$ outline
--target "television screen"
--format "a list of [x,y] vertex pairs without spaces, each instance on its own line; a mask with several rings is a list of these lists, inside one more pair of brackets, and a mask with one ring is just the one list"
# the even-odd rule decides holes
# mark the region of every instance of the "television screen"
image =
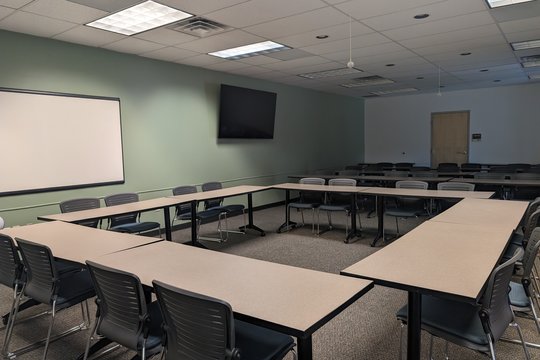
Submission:
[[273,139],[276,100],[277,94],[275,93],[221,84],[220,103],[219,128],[218,138],[254,138]]

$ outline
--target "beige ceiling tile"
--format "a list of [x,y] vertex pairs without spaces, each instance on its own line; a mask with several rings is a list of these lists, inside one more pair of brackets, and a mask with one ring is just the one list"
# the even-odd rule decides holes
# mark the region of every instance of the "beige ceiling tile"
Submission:
[[235,30],[219,34],[206,38],[204,38],[181,44],[181,47],[190,50],[202,53],[207,53],[250,44],[267,40],[265,39],[248,33],[241,30]]
[[6,17],[14,12],[15,10],[11,8],[0,6],[0,20]]
[[273,63],[281,61],[282,60],[262,55],[256,55],[258,56],[253,56],[236,60],[237,61],[245,63],[251,65],[261,65]]
[[[381,31],[398,28],[406,26],[421,24],[465,14],[485,10],[485,5],[482,1],[460,0],[454,0],[450,1],[445,1],[395,13],[371,18],[363,20],[363,23],[376,30]],[[414,16],[419,14],[429,14],[430,16],[424,19],[415,19]]]
[[225,62],[225,60],[212,56],[204,54],[203,54],[195,56],[181,59],[175,61],[175,62],[188,65],[203,67],[213,64],[219,63],[221,62]]
[[476,61],[479,59],[494,57],[508,57],[513,56],[513,52],[509,46],[505,44],[506,45],[471,49],[467,50],[472,54],[466,56],[462,56],[460,52],[452,52],[428,55],[424,56],[427,59],[436,63],[443,61],[452,61],[465,62]]
[[159,28],[147,31],[133,36],[140,39],[151,41],[165,45],[176,45],[191,41],[195,41],[199,38],[173,30],[165,28]]
[[[405,57],[412,57],[417,55],[412,52],[407,50],[398,44],[393,42],[356,49],[353,49],[352,54],[353,60],[356,62],[361,62],[366,59],[378,56],[386,58],[388,53],[394,53],[401,54]],[[347,51],[325,54],[324,56],[325,58],[342,62],[347,62],[349,58],[349,51]]]
[[268,64],[263,65],[262,67],[267,68],[273,70],[282,70],[296,68],[300,67],[321,64],[329,61],[325,59],[317,56],[308,57],[299,59],[284,61]]
[[[349,39],[343,39],[341,40],[331,41],[316,45],[309,46],[301,48],[303,50],[313,54],[319,54],[317,55],[328,54],[343,51],[349,51]],[[390,42],[392,41],[378,33],[372,33],[364,35],[351,38],[352,49],[356,49]]]
[[3,6],[15,9],[18,9],[29,3],[33,1],[34,0],[0,0],[0,6]]
[[382,32],[385,35],[394,40],[402,40],[441,33],[490,24],[495,23],[488,11],[481,11],[470,14],[458,16],[451,18],[414,25]]
[[424,47],[413,50],[420,55],[429,55],[452,52],[460,53],[483,47],[500,46],[505,46],[507,43],[506,39],[501,35],[490,36],[481,38],[475,38],[468,40],[464,40],[456,42],[450,43],[445,43],[440,45]]
[[196,15],[201,15],[205,14],[209,12],[215,11],[248,1],[246,0],[223,0],[213,1],[191,0],[159,0],[160,3],[164,4],[183,11]]
[[102,30],[82,25],[80,25],[57,35],[53,37],[58,40],[81,44],[91,46],[95,46],[100,47],[109,43],[117,41],[126,37],[126,36],[120,34]]
[[198,55],[199,54],[188,50],[180,49],[173,47],[167,47],[156,50],[140,54],[140,56],[161,60],[168,61],[174,61],[180,59]]
[[33,14],[21,11],[17,11],[10,15],[0,21],[0,29],[3,29],[16,32],[20,32],[33,35],[45,37],[50,37],[65,31],[76,26],[76,24]]
[[132,37],[130,37],[105,45],[104,48],[115,51],[127,53],[140,54],[163,48],[163,45],[139,39]]
[[404,46],[411,49],[417,49],[430,46],[436,46],[444,44],[457,42],[477,38],[483,38],[483,37],[500,35],[501,33],[496,24],[490,24],[486,25],[470,28],[431,35],[414,38],[413,39],[401,40],[400,43]]
[[346,67],[338,62],[325,62],[325,63],[306,66],[297,67],[288,69],[281,70],[286,73],[298,75],[299,74],[303,74],[315,72],[325,71],[338,69]]
[[256,66],[251,66],[247,67],[229,70],[226,72],[247,76],[252,76],[258,74],[266,73],[268,72],[272,72],[272,70]]
[[257,35],[271,39],[282,37],[290,35],[303,33],[309,31],[344,23],[348,23],[349,19],[346,15],[332,8],[328,7],[296,15],[287,17],[246,28],[243,30]]
[[108,15],[107,12],[81,5],[65,0],[37,0],[26,6],[25,5],[24,11],[57,19],[83,24],[87,23]]
[[532,17],[524,19],[510,21],[504,22],[500,22],[499,25],[501,29],[504,33],[509,33],[540,29],[540,16],[536,17]]
[[210,13],[207,16],[208,18],[236,28],[240,28],[265,22],[274,20],[280,18],[290,16],[323,7],[328,5],[319,0],[253,0]]
[[267,80],[279,81],[279,79],[285,77],[289,76],[290,75],[279,71],[268,71],[266,72],[259,73],[257,74],[253,74],[253,77],[262,79]]
[[227,71],[241,68],[245,68],[250,67],[249,65],[232,60],[227,60],[222,62],[206,66],[206,68],[217,71]]
[[414,8],[434,3],[441,2],[441,0],[388,0],[362,1],[352,0],[336,5],[337,8],[356,19],[366,19],[371,17],[383,15]]
[[506,37],[509,42],[513,42],[526,41],[540,39],[540,29],[536,29],[538,30],[531,30],[520,32],[515,32],[508,34],[506,34]]

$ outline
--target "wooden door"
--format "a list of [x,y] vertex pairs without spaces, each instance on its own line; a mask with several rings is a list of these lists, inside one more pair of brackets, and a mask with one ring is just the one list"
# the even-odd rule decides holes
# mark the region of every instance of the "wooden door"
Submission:
[[468,162],[469,139],[469,121],[470,111],[460,111],[458,112],[452,112],[432,113],[431,118],[431,166],[435,168],[441,163],[447,162],[460,164]]

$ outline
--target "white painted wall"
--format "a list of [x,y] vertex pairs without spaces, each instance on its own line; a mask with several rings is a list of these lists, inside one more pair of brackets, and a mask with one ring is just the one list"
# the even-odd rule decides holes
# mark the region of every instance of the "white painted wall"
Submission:
[[431,112],[440,112],[470,110],[470,133],[482,133],[481,142],[469,142],[469,162],[492,163],[540,163],[540,83],[526,85],[446,92],[439,96],[435,94],[427,94],[367,99],[365,106],[365,162],[413,162],[417,165],[430,165],[431,129]]

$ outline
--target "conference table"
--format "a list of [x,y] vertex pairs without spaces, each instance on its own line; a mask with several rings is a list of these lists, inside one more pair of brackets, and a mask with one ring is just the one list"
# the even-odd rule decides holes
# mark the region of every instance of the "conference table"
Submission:
[[170,212],[170,208],[180,204],[191,203],[192,211],[191,240],[193,245],[197,243],[196,221],[195,221],[198,202],[215,198],[236,196],[248,194],[248,215],[249,221],[246,228],[256,230],[264,237],[264,231],[253,224],[253,214],[252,193],[265,190],[268,187],[258,186],[242,185],[224,189],[174,196],[163,197],[119,205],[59,214],[37,216],[39,220],[50,221],[62,221],[72,223],[76,223],[88,220],[102,219],[117,215],[163,209],[164,215],[165,236],[166,240],[172,240],[172,233]]
[[288,205],[290,204],[290,191],[301,191],[324,192],[349,193],[351,196],[351,230],[344,242],[348,243],[350,239],[361,235],[357,228],[356,219],[356,194],[370,188],[366,187],[352,186],[318,185],[293,183],[283,183],[271,186],[269,188],[284,190],[286,191],[285,212],[285,221],[278,229],[278,233],[290,230],[297,225],[295,222],[290,221],[290,210]]
[[420,181],[424,181],[430,183],[434,183],[445,182],[449,181],[454,177],[446,176],[418,176],[413,177],[414,172],[408,174],[411,176],[400,176],[392,174],[388,172],[383,175],[289,175],[288,177],[292,179],[298,179],[312,177],[318,178],[322,178],[326,180],[340,178],[348,178],[356,180],[360,182],[359,185],[362,185],[363,181],[379,183],[393,182],[405,180],[409,181],[411,180]]
[[158,239],[91,228],[59,221],[2,229],[0,233],[48,246],[55,257],[82,264],[90,260],[137,275],[145,285],[151,286],[154,279],[191,291],[222,299],[230,303],[237,318],[246,321],[294,336],[297,340],[299,359],[312,359],[312,334],[371,289],[374,284],[368,280],[346,278],[338,275],[284,265],[217,252]]
[[[503,198],[508,198],[508,194],[511,193],[511,188],[529,187],[533,187],[540,190],[540,179],[496,179],[482,178],[460,179],[455,178],[449,181],[454,182],[465,182],[473,184],[484,185],[490,185],[500,187]],[[506,176],[511,176],[511,174],[509,175]]]
[[421,305],[421,296],[428,294],[471,303],[478,303],[482,296],[485,285],[493,269],[499,261],[514,230],[518,225],[528,206],[528,202],[515,202],[474,199],[466,199],[450,208],[451,212],[445,215],[449,210],[434,218],[425,222],[377,252],[341,271],[343,275],[371,280],[380,285],[408,291],[408,328],[407,359],[420,359]]

